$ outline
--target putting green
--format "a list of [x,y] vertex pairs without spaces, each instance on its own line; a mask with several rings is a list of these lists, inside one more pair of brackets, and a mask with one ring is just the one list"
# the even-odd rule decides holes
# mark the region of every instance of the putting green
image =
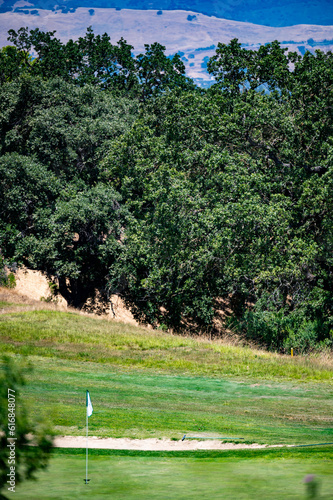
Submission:
[[322,450],[315,449],[299,450],[259,451],[247,450],[228,452],[184,453],[180,456],[176,454],[145,452],[110,452],[99,450],[92,451],[89,460],[89,476],[91,480],[88,485],[84,485],[85,469],[85,456],[82,450],[59,450],[52,459],[48,470],[38,473],[38,482],[27,482],[18,487],[15,496],[17,500],[31,499],[46,500],[56,499],[67,500],[90,498],[96,500],[108,498],[115,500],[164,500],[213,499],[234,500],[269,499],[280,500],[291,499],[296,500],[305,498],[306,487],[303,481],[306,475],[312,474],[316,476],[320,489],[320,500],[332,499],[333,483],[332,467],[333,463],[333,447]]

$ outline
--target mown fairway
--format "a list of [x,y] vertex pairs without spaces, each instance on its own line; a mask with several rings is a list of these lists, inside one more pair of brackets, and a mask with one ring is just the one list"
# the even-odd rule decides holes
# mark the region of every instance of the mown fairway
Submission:
[[98,436],[127,437],[165,437],[179,439],[185,433],[238,437],[243,437],[246,441],[273,444],[302,444],[333,441],[333,394],[332,371],[315,359],[295,358],[202,340],[198,340],[82,316],[78,314],[44,310],[34,311],[13,311],[13,306],[4,307],[0,318],[1,347],[4,352],[27,355],[34,367],[34,372],[28,375],[29,382],[25,388],[25,399],[33,412],[43,411],[52,418],[58,434],[83,435],[85,428],[85,390],[90,389],[95,411],[90,420],[91,433]]
[[90,434],[99,436],[144,438],[149,437],[164,437],[180,439],[185,432],[192,435],[205,434],[216,436],[241,437],[250,442],[267,443],[303,444],[333,441],[332,417],[333,413],[333,389],[325,384],[297,384],[293,382],[274,383],[246,381],[182,375],[156,374],[149,370],[127,370],[104,364],[34,357],[30,358],[35,368],[25,389],[25,399],[31,406],[31,412],[43,411],[52,416],[58,434],[85,435],[85,388],[90,390],[95,412],[89,420]]
[[[25,354],[35,369],[26,376],[28,382],[21,392],[32,414],[46,414],[54,424],[57,435],[85,435],[85,390],[90,389],[94,411],[89,420],[89,435],[115,437],[145,438],[149,437],[181,439],[182,435],[242,437],[245,442],[298,445],[333,442],[333,388],[330,361],[323,362],[315,358],[293,358],[251,349],[142,329],[74,314],[47,310],[31,310],[26,306],[2,303],[0,319],[1,350],[19,358]],[[82,452],[57,450],[48,470],[40,473],[38,483],[23,484],[17,491],[17,498],[83,498],[92,494],[94,499],[106,497],[136,499],[151,498],[304,498],[305,488],[301,481],[307,473],[317,474],[322,483],[322,498],[328,499],[333,487],[333,447],[310,447],[279,450],[247,450],[232,452],[154,453],[91,451],[90,464],[92,483],[84,489],[84,456]]]

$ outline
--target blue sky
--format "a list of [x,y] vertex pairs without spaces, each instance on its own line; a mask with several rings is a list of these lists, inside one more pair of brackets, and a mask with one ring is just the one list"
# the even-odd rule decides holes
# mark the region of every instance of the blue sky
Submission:
[[186,10],[204,13],[204,14],[232,20],[249,22],[261,25],[280,27],[301,24],[333,25],[333,0],[152,0],[148,2],[144,0],[27,0],[27,3],[23,0],[0,0],[0,12],[17,10],[47,9],[51,10],[56,8],[69,13],[75,11],[77,7],[132,9],[148,10]]

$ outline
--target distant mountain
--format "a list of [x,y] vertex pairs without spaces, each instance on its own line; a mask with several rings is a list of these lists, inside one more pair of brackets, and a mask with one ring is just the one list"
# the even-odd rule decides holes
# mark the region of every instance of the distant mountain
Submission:
[[163,11],[164,10],[180,10],[191,11],[230,20],[239,21],[274,27],[281,27],[301,24],[324,25],[333,25],[333,0],[327,0],[207,0],[152,0],[148,2],[143,0],[26,0],[0,0],[0,13],[13,11],[25,13],[40,9],[59,11],[66,13],[74,12],[78,7],[84,7],[92,9],[99,8],[108,8]]
[[[213,0],[209,3],[205,0],[193,0],[190,6],[188,0],[153,0],[149,3],[137,0],[62,0],[56,5],[54,0],[0,0],[0,47],[8,44],[8,30],[27,26],[32,29],[37,27],[43,31],[56,31],[56,36],[65,42],[70,38],[76,39],[85,34],[87,27],[91,26],[96,34],[108,33],[113,44],[122,37],[134,47],[133,51],[136,55],[144,50],[144,45],[158,42],[165,46],[167,55],[172,55],[178,52],[185,65],[187,74],[203,87],[211,85],[213,79],[207,72],[207,61],[214,55],[218,42],[228,43],[232,38],[238,38],[244,47],[255,49],[261,45],[278,39],[282,46],[302,54],[309,50],[313,52],[317,49],[333,51],[333,0],[315,1],[308,1],[289,3],[284,0],[279,2],[280,13],[271,0],[259,4],[259,0]],[[221,17],[213,15],[218,10]],[[274,12],[281,17],[272,17]],[[206,10],[211,16],[201,12]],[[284,23],[288,26],[277,26]],[[251,5],[257,8],[251,10]],[[108,6],[99,8],[98,5]]]
[[[91,26],[96,34],[108,33],[113,44],[122,37],[133,46],[136,54],[144,50],[144,44],[151,44],[157,41],[165,46],[167,55],[172,55],[178,52],[185,65],[187,74],[202,86],[209,86],[213,80],[207,72],[207,61],[214,55],[218,42],[228,43],[232,38],[238,38],[244,47],[255,49],[261,45],[278,39],[282,46],[303,55],[306,50],[333,50],[333,31],[331,26],[299,25],[288,27],[269,27],[257,24],[221,19],[192,11],[168,11],[98,8],[79,7],[75,12],[65,13],[60,10],[35,9],[30,6],[21,8],[15,12],[0,13],[0,47],[8,44],[8,29],[18,29],[23,26],[27,26],[31,29],[38,28],[44,31],[56,31],[56,36],[65,42],[70,38],[76,39],[85,34],[87,27]],[[24,0],[20,0],[20,5],[24,4]]]

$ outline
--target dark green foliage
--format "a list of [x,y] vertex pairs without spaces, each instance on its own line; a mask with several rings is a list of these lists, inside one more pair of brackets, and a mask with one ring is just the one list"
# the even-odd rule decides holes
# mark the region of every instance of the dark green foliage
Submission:
[[58,78],[44,82],[38,78],[24,77],[0,87],[1,100],[6,104],[0,115],[1,138],[0,179],[0,195],[3,202],[0,208],[0,229],[1,247],[7,260],[23,262],[34,269],[40,269],[59,280],[62,293],[72,305],[79,305],[98,287],[102,287],[116,251],[124,214],[119,205],[119,196],[112,188],[96,184],[98,176],[98,161],[109,148],[109,141],[123,133],[133,122],[137,108],[137,102],[114,97],[87,85],[83,89]]
[[34,215],[36,211],[42,209],[51,211],[54,204],[55,199],[59,191],[59,183],[55,177],[42,165],[29,157],[23,156],[16,153],[3,155],[0,159],[0,195],[2,202],[0,209],[0,234],[1,242],[7,256],[16,252],[21,240],[24,240],[34,229]]
[[288,315],[288,310],[271,311],[267,310],[261,311],[258,307],[256,311],[246,311],[241,320],[234,319],[229,322],[229,327],[241,334],[247,339],[257,341],[273,350],[283,350],[290,354],[290,348],[294,349],[295,354],[302,354],[319,346],[333,348],[333,339],[332,332],[328,331],[327,324],[319,319],[309,320],[302,310],[291,311]]
[[[228,44],[219,44],[215,55],[208,63],[208,69],[218,80],[208,91],[196,88],[186,77],[180,54],[167,58],[164,47],[157,43],[145,46],[145,53],[132,57],[132,47],[122,39],[113,46],[107,34],[95,36],[90,27],[83,38],[63,44],[52,33],[23,29],[9,34],[16,47],[3,52],[0,68],[4,68],[0,96],[1,175],[0,186],[4,203],[1,209],[1,250],[6,260],[23,262],[58,279],[61,293],[74,305],[79,305],[99,287],[105,297],[118,292],[141,320],[164,327],[185,328],[216,333],[215,312],[226,303],[232,310],[231,324],[239,332],[274,349],[296,348],[302,352],[317,345],[331,347],[333,292],[333,236],[332,232],[333,84],[332,53],[287,54],[276,40],[254,51],[244,49],[236,38]],[[21,74],[15,73],[13,61],[22,57]],[[39,56],[32,62],[27,55],[32,46]]]
[[[303,126],[310,108],[299,101],[297,73],[285,75],[286,67],[283,53],[275,42],[262,51],[263,67],[257,84],[241,90],[238,85],[248,77],[248,73],[231,75],[228,81],[230,92],[226,92],[226,79],[221,94],[219,83],[203,96],[197,93],[174,93],[161,97],[145,117],[121,142],[117,141],[103,166],[103,176],[118,188],[134,216],[135,225],[128,227],[125,251],[111,274],[111,289],[123,292],[139,314],[151,322],[155,319],[170,326],[184,325],[211,329],[216,297],[224,297],[231,301],[236,318],[245,318],[240,331],[274,349],[288,348],[291,344],[303,351],[327,339],[328,347],[332,305],[331,254],[332,228],[329,190],[332,182],[332,173],[330,168],[331,114],[328,107],[319,119],[314,110],[308,125],[310,133],[305,133]],[[319,54],[310,58],[316,71],[326,76],[329,84],[329,71]],[[235,42],[231,47],[241,67],[246,68],[250,58]],[[255,86],[267,82],[273,91],[267,95],[255,92]],[[275,77],[269,82],[270,68],[277,58]],[[312,202],[319,183],[320,201]],[[254,312],[244,316],[249,304],[253,304]],[[310,73],[306,85],[317,78]],[[317,222],[309,214],[313,209],[317,215]],[[295,66],[300,73],[302,63],[300,59]],[[331,98],[331,93],[326,93],[325,103]],[[318,134],[319,142],[314,141],[314,134]],[[284,80],[289,87],[281,88]],[[280,84],[280,91],[273,90]]]
[[208,71],[215,76],[218,83],[218,87],[233,94],[238,94],[242,91],[246,91],[247,88],[256,89],[264,86],[270,90],[278,89],[283,92],[289,90],[293,75],[290,69],[290,64],[299,59],[296,53],[292,53],[286,54],[287,49],[282,49],[278,41],[274,41],[270,43],[260,46],[258,50],[251,50],[243,48],[236,38],[228,44],[219,43],[215,54],[210,60],[208,64]]
[[[157,43],[151,45],[145,44],[145,52],[133,58],[132,53],[133,47],[122,38],[113,46],[107,33],[100,35],[95,35],[91,27],[88,27],[85,37],[81,37],[76,41],[70,40],[65,44],[55,37],[55,32],[42,32],[38,28],[29,31],[28,28],[21,28],[16,32],[10,29],[8,40],[13,43],[15,47],[5,47],[0,54],[0,83],[12,80],[21,74],[28,73],[34,77],[38,76],[45,79],[60,77],[66,81],[71,81],[80,86],[90,84],[105,90],[109,90],[118,95],[134,96],[144,100],[148,97],[154,96],[176,86],[193,87],[193,83],[185,76],[185,67],[177,54],[170,58],[165,55],[165,47]],[[32,49],[36,55],[34,59],[29,58],[29,53]]]
[[119,197],[112,188],[98,184],[92,188],[75,192],[73,188],[69,191],[64,190],[58,199],[52,211],[45,208],[36,211],[34,215],[35,226],[33,231],[18,243],[16,251],[19,259],[36,269],[43,269],[48,275],[57,277],[59,281],[59,290],[69,303],[75,306],[83,304],[88,297],[94,295],[95,288],[100,288],[102,292],[107,273],[121,251],[120,239],[124,220],[124,213],[119,204]]
[[0,84],[13,80],[23,73],[28,65],[29,61],[31,61],[31,57],[24,51],[20,50],[16,47],[10,46],[5,46],[0,51]]
[[[46,468],[50,454],[52,445],[52,440],[50,432],[45,423],[37,420],[33,422],[29,416],[21,394],[22,387],[25,385],[23,370],[13,362],[10,358],[6,357],[2,363],[0,377],[0,444],[0,490],[5,490],[11,485],[7,483],[9,479],[8,475],[10,466],[15,467],[15,483],[17,485],[27,479],[34,479],[37,470]],[[14,459],[10,455],[10,449],[7,445],[12,443],[10,431],[8,423],[9,394],[12,401],[15,394],[15,402],[10,402],[11,405],[15,404],[14,414],[15,428],[14,432],[16,437],[15,444],[15,456],[14,465],[9,461]],[[33,443],[36,446],[26,446]],[[8,493],[9,496],[14,493],[12,491]],[[7,498],[4,495],[0,498]]]
[[125,131],[132,122],[136,113],[137,106],[135,101],[130,102],[122,98],[116,98],[109,94],[99,91],[88,85],[83,88],[79,88],[58,78],[43,82],[39,78],[23,77],[23,78],[0,87],[0,97],[3,104],[0,115],[1,154],[16,152],[26,155],[33,155],[46,166],[58,175],[62,174],[68,179],[78,176],[91,183],[96,181],[96,163],[102,155],[102,148],[107,149],[108,141]]
[[189,79],[185,77],[185,67],[178,53],[171,58],[166,57],[164,53],[165,47],[158,43],[155,43],[150,46],[145,43],[145,54],[140,54],[136,57],[135,62],[136,73],[140,87],[140,96],[143,101],[150,97],[155,96],[171,89],[178,88],[188,88],[193,87]]
[[2,255],[0,253],[0,287],[15,288],[16,284],[16,281],[15,276],[12,272],[8,272],[4,265],[4,259]]

